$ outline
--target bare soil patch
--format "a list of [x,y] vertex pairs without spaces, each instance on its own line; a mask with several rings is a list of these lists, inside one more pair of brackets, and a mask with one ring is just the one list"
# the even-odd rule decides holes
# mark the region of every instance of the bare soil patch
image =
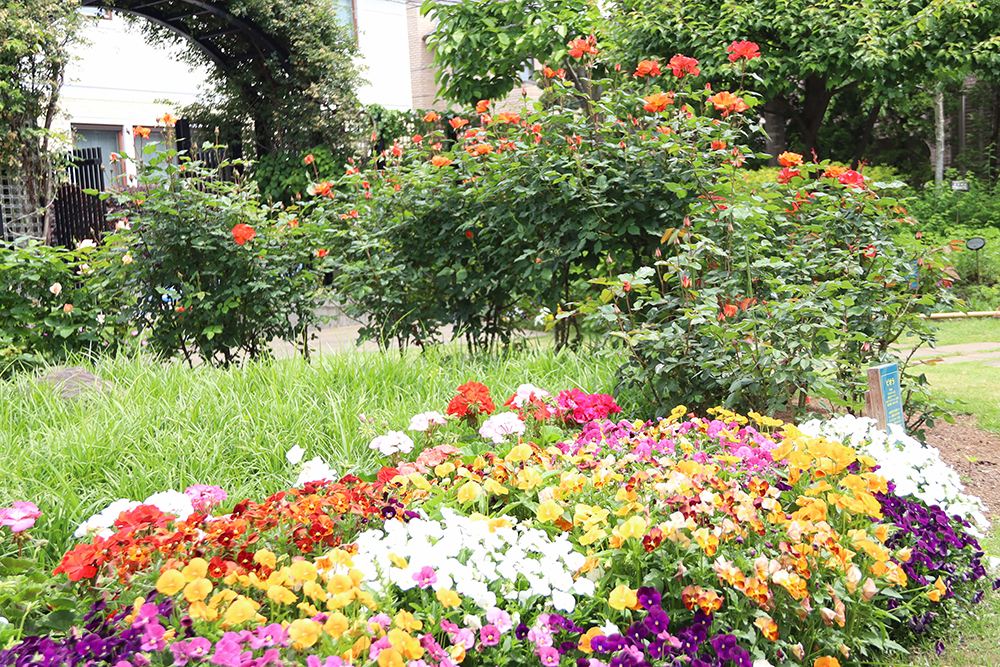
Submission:
[[979,429],[974,415],[957,415],[953,424],[938,420],[933,429],[927,429],[927,443],[938,449],[943,460],[956,470],[960,475],[968,493],[980,497],[988,508],[990,521],[1000,519],[1000,435]]

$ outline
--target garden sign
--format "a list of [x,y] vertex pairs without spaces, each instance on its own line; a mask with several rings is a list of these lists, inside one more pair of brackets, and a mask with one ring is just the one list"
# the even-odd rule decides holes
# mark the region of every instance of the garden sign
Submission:
[[889,424],[896,424],[905,430],[905,423],[899,376],[898,364],[891,363],[869,368],[868,373],[869,389],[866,393],[866,406],[865,415],[878,421],[878,428],[886,431]]

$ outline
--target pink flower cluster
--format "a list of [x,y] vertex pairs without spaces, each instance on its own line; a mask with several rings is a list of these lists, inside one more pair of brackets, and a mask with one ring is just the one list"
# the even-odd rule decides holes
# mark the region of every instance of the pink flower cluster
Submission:
[[198,512],[207,512],[222,503],[227,499],[227,494],[221,487],[213,485],[195,484],[187,488],[183,493],[191,500],[193,508]]
[[611,414],[621,412],[621,408],[615,403],[614,398],[606,394],[588,394],[577,388],[573,389],[562,391],[557,398],[557,403],[564,413],[562,418],[569,422],[574,422],[578,424],[582,424],[595,420],[604,420]]
[[9,527],[12,533],[19,533],[29,529],[34,525],[37,518],[41,516],[41,511],[34,503],[21,501],[14,501],[12,507],[0,508],[0,527],[4,526]]
[[397,469],[400,474],[405,476],[415,472],[422,474],[426,474],[436,466],[442,463],[450,457],[462,451],[452,445],[444,444],[423,450],[412,463],[406,462],[399,465]]

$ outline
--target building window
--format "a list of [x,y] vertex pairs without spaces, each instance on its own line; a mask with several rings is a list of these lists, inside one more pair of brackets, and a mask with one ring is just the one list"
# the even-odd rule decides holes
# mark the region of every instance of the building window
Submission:
[[355,11],[355,4],[354,0],[334,0],[334,15],[338,22],[349,28],[354,35],[357,36],[357,31]]
[[106,186],[120,185],[123,172],[121,162],[112,162],[112,154],[120,154],[122,150],[121,140],[123,128],[115,126],[87,126],[73,125],[73,147],[77,149],[96,148],[100,150]]

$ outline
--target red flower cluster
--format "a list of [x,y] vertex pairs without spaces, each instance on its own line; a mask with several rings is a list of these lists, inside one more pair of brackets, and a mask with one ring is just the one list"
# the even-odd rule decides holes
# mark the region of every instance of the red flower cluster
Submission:
[[257,232],[250,226],[243,223],[239,223],[232,228],[231,232],[235,243],[239,245],[243,245],[248,241],[254,238]]
[[611,414],[621,412],[621,408],[616,403],[612,396],[605,394],[588,394],[579,389],[575,389],[562,391],[557,398],[557,404],[564,412],[562,418],[568,422],[575,422],[581,424],[594,420],[606,419]]
[[792,178],[797,177],[801,177],[801,173],[800,170],[791,168],[786,166],[779,173],[777,177],[778,183],[785,184],[790,183]]
[[458,387],[457,394],[448,404],[446,413],[461,418],[474,418],[481,414],[492,414],[495,410],[495,406],[490,396],[489,389],[484,385],[473,380]]
[[760,56],[759,48],[757,44],[749,41],[733,41],[731,45],[726,50],[730,53],[729,58],[730,62],[735,62],[742,57],[747,60],[751,60]]
[[723,111],[723,118],[732,112],[741,113],[749,108],[741,97],[734,95],[728,91],[723,91],[709,97],[708,100],[718,110]]
[[558,78],[562,79],[565,78],[565,70],[561,68],[557,70],[554,70],[550,67],[546,66],[543,70],[543,75],[547,78]]
[[567,44],[569,51],[569,56],[573,58],[582,58],[585,54],[598,55],[598,50],[596,44],[596,37],[592,35],[585,39],[574,39]]
[[658,113],[666,109],[667,106],[674,104],[674,98],[668,93],[655,93],[644,98],[645,103],[644,110],[650,113]]
[[681,79],[688,74],[696,77],[701,73],[698,67],[699,61],[695,59],[678,54],[671,58],[667,65],[671,68],[673,75]]
[[66,553],[53,574],[65,573],[72,582],[93,578],[106,567],[124,581],[164,559],[184,562],[196,556],[210,559],[209,577],[220,578],[233,571],[243,574],[254,572],[265,579],[271,572],[253,558],[254,544],[263,540],[294,543],[301,555],[308,555],[315,549],[323,551],[350,541],[357,527],[376,520],[401,516],[406,496],[397,497],[395,489],[382,481],[367,483],[354,476],[346,476],[338,482],[325,481],[308,483],[301,488],[275,494],[261,503],[242,501],[227,516],[208,521],[204,514],[194,513],[183,521],[150,505],[143,505],[121,514],[115,522],[116,533],[106,538],[97,537],[90,543],[81,543]]
[[661,73],[658,62],[647,60],[643,60],[638,63],[637,69],[633,76],[637,78],[642,78],[646,76],[659,76]]

